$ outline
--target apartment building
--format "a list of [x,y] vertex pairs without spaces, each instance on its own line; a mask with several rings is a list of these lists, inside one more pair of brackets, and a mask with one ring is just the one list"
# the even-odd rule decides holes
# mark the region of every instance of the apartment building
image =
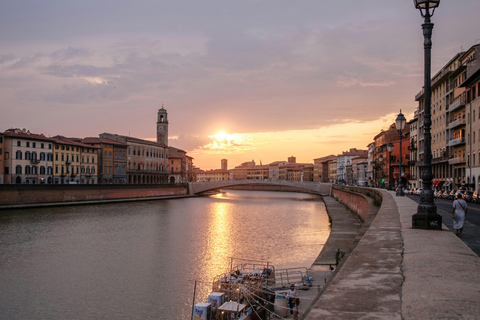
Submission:
[[459,86],[465,89],[465,92],[467,119],[466,129],[468,138],[466,150],[467,155],[466,176],[466,185],[470,190],[479,191],[480,189],[479,183],[480,175],[480,96],[480,62],[477,58],[479,55],[480,45],[475,45],[467,51],[462,58],[462,63],[466,66],[465,75],[465,81]]
[[329,163],[336,160],[337,157],[334,155],[330,155],[328,156],[323,157],[315,159],[314,160],[314,168],[313,179],[314,181],[325,182],[329,182]]
[[[465,79],[465,65],[462,59],[466,53],[462,52],[456,54],[431,80],[431,131],[432,171],[433,177],[432,188],[446,191],[459,188],[465,184],[466,148],[466,124],[465,91],[460,85]],[[418,178],[418,187],[423,188],[422,178],[425,146],[424,133],[424,92],[423,90],[414,98],[418,103],[418,122],[416,171]]]
[[53,152],[54,140],[46,137],[42,134],[31,133],[28,129],[7,129],[0,137],[3,137],[2,158],[3,183],[8,184],[36,184],[53,183]]
[[410,134],[408,147],[409,157],[408,162],[410,177],[409,175],[408,186],[414,189],[418,188],[419,169],[416,165],[418,158],[418,109],[416,109],[414,113],[414,118],[407,122],[407,126],[410,130]]
[[0,132],[0,184],[4,184],[4,171],[5,167],[4,154],[4,134]]
[[[156,184],[160,183],[164,184],[168,183],[168,173],[167,169],[168,163],[168,147],[161,143],[151,141],[122,135],[107,133],[103,133],[99,135],[102,138],[116,141],[127,145],[127,177],[128,184]],[[113,160],[113,147],[112,149],[112,162]],[[110,153],[107,154],[110,160]]]

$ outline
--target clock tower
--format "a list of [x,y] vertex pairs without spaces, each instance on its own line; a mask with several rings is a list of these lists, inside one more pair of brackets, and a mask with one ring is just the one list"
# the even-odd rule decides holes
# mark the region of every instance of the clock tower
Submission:
[[157,143],[162,143],[166,146],[168,146],[168,123],[167,112],[164,108],[162,103],[162,108],[158,110],[157,125]]

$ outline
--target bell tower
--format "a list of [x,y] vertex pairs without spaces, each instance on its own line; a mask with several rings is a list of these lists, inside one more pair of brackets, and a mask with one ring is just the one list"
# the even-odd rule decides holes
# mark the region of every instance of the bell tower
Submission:
[[157,143],[162,143],[166,146],[168,146],[168,121],[167,112],[164,108],[162,103],[162,108],[158,110],[157,123]]

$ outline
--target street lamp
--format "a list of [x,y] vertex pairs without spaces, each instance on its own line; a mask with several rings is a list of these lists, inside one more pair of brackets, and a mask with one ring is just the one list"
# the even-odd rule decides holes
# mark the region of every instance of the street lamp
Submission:
[[365,186],[369,185],[367,183],[367,167],[368,166],[364,165],[364,174],[365,178],[364,180],[364,184]]
[[[379,168],[381,169],[382,173],[382,180],[383,178],[383,164],[384,158],[382,154],[381,153],[378,159],[379,163]],[[380,187],[383,187],[383,181],[380,185]]]
[[440,0],[414,0],[415,7],[420,10],[421,16],[425,18],[422,26],[424,37],[424,161],[422,178],[423,182],[423,188],[420,197],[420,202],[418,206],[417,213],[412,216],[412,227],[422,229],[432,229],[441,230],[442,226],[442,218],[437,212],[433,197],[432,182],[433,177],[431,165],[431,160],[432,156],[431,149],[431,134],[430,130],[431,126],[431,51],[432,44],[431,39],[433,25],[430,20],[433,15],[435,10],[439,5]]
[[394,149],[394,146],[390,141],[387,145],[387,151],[389,154],[389,168],[388,170],[389,186],[391,186],[391,155]]
[[399,178],[397,186],[398,186],[396,195],[399,196],[404,196],[403,188],[402,175],[402,133],[405,128],[406,124],[406,120],[400,109],[400,112],[397,117],[396,120],[396,128],[399,133],[399,143],[400,141],[399,150]]

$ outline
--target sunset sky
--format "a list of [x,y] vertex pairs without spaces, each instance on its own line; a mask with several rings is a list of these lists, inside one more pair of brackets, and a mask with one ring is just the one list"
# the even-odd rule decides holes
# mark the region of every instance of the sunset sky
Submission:
[[[107,132],[155,140],[157,110],[163,106],[168,110],[170,145],[183,149],[194,158],[194,165],[206,169],[220,168],[220,159],[227,158],[230,168],[250,160],[263,164],[296,156],[298,162],[313,162],[314,158],[340,153],[351,148],[365,149],[374,136],[393,122],[400,109],[410,120],[417,105],[413,98],[423,87],[423,19],[411,0],[308,0],[304,1],[268,0],[205,0],[201,1],[123,0],[73,1],[69,0],[13,1],[0,0],[0,131],[12,128],[23,128],[50,136],[85,137]],[[442,0],[433,18],[432,76],[456,54],[480,42],[480,0]]]

